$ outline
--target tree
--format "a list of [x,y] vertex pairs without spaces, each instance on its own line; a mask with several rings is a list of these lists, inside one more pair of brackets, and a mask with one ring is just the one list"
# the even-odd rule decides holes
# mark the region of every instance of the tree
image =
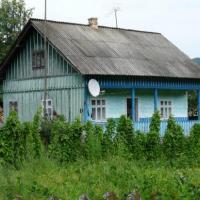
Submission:
[[26,9],[26,6],[24,0],[1,0],[0,3],[0,63],[2,62],[3,58],[4,58],[19,34],[23,27],[27,22],[30,17],[31,17],[33,9]]

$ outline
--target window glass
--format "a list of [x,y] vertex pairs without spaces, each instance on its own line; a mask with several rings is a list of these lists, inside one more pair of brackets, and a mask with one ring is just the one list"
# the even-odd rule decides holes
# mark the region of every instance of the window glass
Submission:
[[92,99],[91,102],[91,116],[92,120],[94,120],[99,121],[106,120],[106,109],[105,105],[106,103],[104,99]]
[[106,117],[105,111],[105,107],[103,107],[102,110],[102,119],[106,120],[104,119],[106,118],[105,115]]
[[97,110],[97,120],[101,120],[101,108],[98,107]]
[[[53,118],[53,109],[52,100],[51,99],[47,99],[46,102],[46,110],[47,114],[46,112],[48,118],[51,119]],[[45,110],[45,102],[43,99],[42,102],[43,116],[44,116],[45,112],[44,114]]]
[[94,100],[92,100],[92,105],[95,105],[96,103],[96,101]]
[[161,118],[164,119],[168,119],[169,117],[172,113],[172,102],[170,101],[162,101],[164,100],[160,101],[160,110]]
[[18,102],[16,101],[10,101],[9,104],[9,111],[13,111],[18,112]]
[[101,100],[97,100],[97,105],[101,105]]
[[172,114],[171,109],[171,107],[169,107],[169,115],[171,115]]
[[44,66],[44,50],[35,50],[34,52],[33,50],[32,57],[32,68],[34,69],[39,68],[43,68]]
[[165,108],[165,112],[163,113],[165,113],[164,117],[167,118],[167,110],[169,109]]
[[96,114],[96,109],[94,108],[92,108],[92,115],[91,116],[92,120],[96,120],[96,116],[95,118]]
[[48,104],[50,107],[51,103],[51,100],[48,100]]
[[163,109],[161,106],[161,117],[163,117],[164,116]]

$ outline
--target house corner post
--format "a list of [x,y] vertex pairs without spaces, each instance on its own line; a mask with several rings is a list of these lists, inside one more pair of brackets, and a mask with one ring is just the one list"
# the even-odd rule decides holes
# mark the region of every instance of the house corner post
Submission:
[[199,121],[200,119],[200,89],[198,89],[197,92],[197,96],[198,100],[197,105],[198,119]]
[[154,111],[155,113],[158,109],[158,89],[154,89]]
[[131,95],[131,100],[132,102],[131,103],[132,107],[131,112],[131,116],[134,123],[135,119],[135,88],[132,88]]

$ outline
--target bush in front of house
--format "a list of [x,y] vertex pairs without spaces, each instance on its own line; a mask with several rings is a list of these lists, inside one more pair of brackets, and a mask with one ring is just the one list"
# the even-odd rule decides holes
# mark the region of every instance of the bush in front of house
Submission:
[[139,132],[141,131],[137,131],[136,130],[135,135],[134,150],[133,159],[138,160],[145,160],[146,158],[146,148],[147,138],[147,134],[145,133]]
[[103,131],[101,127],[97,125],[93,125],[92,122],[88,121],[87,121],[84,127],[85,133],[86,134],[85,145],[86,158],[90,160],[93,160],[100,159],[102,155],[102,147]]
[[58,119],[53,122],[51,131],[52,135],[51,138],[52,138],[49,149],[49,155],[53,158],[57,160],[62,163],[75,161],[79,159],[81,152],[82,154],[81,144],[81,140],[80,140],[83,129],[83,127],[80,120],[78,119],[74,121],[74,122],[70,124],[60,119]]
[[33,120],[31,128],[31,135],[32,141],[31,141],[33,153],[33,157],[35,158],[39,158],[41,157],[42,147],[42,143],[40,135],[41,125],[41,109],[39,109],[36,113]]
[[171,115],[168,120],[167,128],[163,139],[163,151],[167,159],[171,161],[172,160],[179,158],[182,156],[185,150],[184,148],[185,146],[185,138],[182,127],[180,125],[176,124],[175,120]]
[[122,115],[117,123],[114,119],[109,119],[104,130],[101,126],[95,125],[89,121],[84,124],[78,119],[71,123],[69,123],[61,119],[57,119],[47,123],[51,125],[46,128],[51,135],[50,136],[48,151],[43,151],[45,146],[41,138],[43,138],[42,133],[43,130],[41,124],[42,120],[40,111],[38,111],[34,117],[33,122],[25,123],[20,122],[15,112],[11,112],[4,126],[0,128],[0,159],[1,163],[6,163],[18,167],[22,164],[24,160],[34,158],[38,159],[44,154],[60,163],[72,162],[84,159],[95,161],[101,159],[117,156],[131,159],[154,160],[158,159],[163,160],[161,156],[163,154],[168,161],[177,160],[186,156],[192,160],[195,158],[200,159],[200,125],[198,124],[194,125],[188,138],[184,136],[182,128],[176,123],[173,117],[169,117],[167,128],[161,144],[160,142],[159,128],[160,126],[160,117],[157,111],[152,117],[149,133],[142,133],[138,131],[134,132],[132,120]]
[[107,123],[106,124],[106,129],[103,135],[102,144],[102,154],[104,157],[109,156],[109,155],[114,153],[114,139],[116,135],[116,122],[112,119],[108,119]]
[[3,127],[0,128],[0,135],[1,133],[0,140],[0,162],[5,165],[10,164],[14,166],[16,168],[18,168],[23,164],[24,160],[28,159],[32,153],[33,152],[31,146],[32,146],[31,133],[32,128],[31,124],[26,122],[22,123],[19,121],[17,113],[15,111],[11,111],[9,116],[6,121],[6,122]]
[[161,123],[160,119],[160,115],[158,111],[156,111],[153,115],[151,119],[150,128],[150,130],[148,134],[147,133],[146,146],[146,156],[147,160],[153,160],[159,158],[161,152],[160,145],[160,123]]
[[191,159],[199,159],[200,157],[200,124],[194,124],[194,125],[191,130],[190,133],[190,134],[187,140],[188,142],[187,147],[188,145],[188,157]]
[[119,149],[123,148],[131,154],[135,153],[134,152],[134,132],[133,123],[131,119],[123,115],[122,115],[119,120],[117,126],[117,133],[115,139],[116,146],[118,146],[118,149],[121,148]]
[[71,158],[70,159],[69,149],[70,151],[69,144],[69,140],[70,128],[70,124],[60,120],[56,120],[58,121],[53,122],[52,127],[51,134],[51,141],[48,151],[49,149],[49,156],[54,159],[61,163],[69,161]]
[[159,111],[155,111],[157,112],[154,112],[153,117],[152,115],[151,122],[149,127],[149,131],[151,132],[155,132],[159,137],[160,131],[160,126],[161,122],[160,115]]

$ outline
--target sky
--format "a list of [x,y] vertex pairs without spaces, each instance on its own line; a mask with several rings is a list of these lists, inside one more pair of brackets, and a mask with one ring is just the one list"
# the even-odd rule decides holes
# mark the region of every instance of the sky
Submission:
[[[47,0],[47,19],[53,20],[70,22],[87,24],[90,17],[97,17],[100,25],[111,26],[115,26],[114,8],[119,8],[118,15],[118,26],[121,28],[126,28],[147,31],[153,31],[162,33],[166,37],[174,44],[192,58],[196,57],[200,57],[200,0]],[[33,15],[34,18],[44,18],[44,0],[25,0],[27,8],[34,8]]]

